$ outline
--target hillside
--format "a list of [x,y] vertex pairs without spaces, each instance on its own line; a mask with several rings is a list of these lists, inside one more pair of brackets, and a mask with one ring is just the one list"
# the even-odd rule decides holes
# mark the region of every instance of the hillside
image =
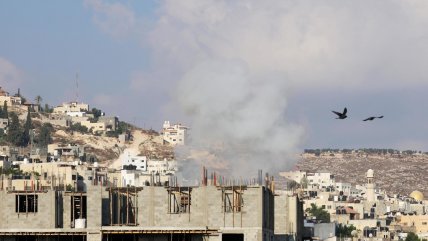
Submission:
[[[51,135],[53,144],[61,144],[65,145],[70,144],[76,144],[84,146],[87,159],[88,157],[95,158],[101,166],[120,167],[120,156],[126,151],[130,152],[136,155],[144,155],[154,159],[174,159],[174,151],[172,146],[164,145],[162,137],[159,133],[151,130],[144,130],[127,124],[132,138],[128,141],[124,142],[120,142],[118,138],[105,135],[99,135],[88,132],[81,132],[73,130],[69,127],[67,127],[52,125]],[[42,118],[46,119],[47,114],[43,113],[32,113],[31,116],[32,124],[36,131],[36,136],[39,131],[42,124]],[[18,115],[22,126],[25,121],[27,114],[26,110],[15,110],[14,112]],[[6,146],[11,144],[3,140],[3,141]],[[27,147],[25,151],[29,152],[29,147]]]
[[300,156],[300,160],[296,165],[296,169],[311,171],[328,171],[335,175],[337,181],[348,182],[352,184],[365,184],[365,172],[369,169],[373,169],[375,174],[375,181],[378,187],[387,191],[388,194],[397,193],[406,195],[410,194],[413,190],[418,190],[424,193],[428,197],[428,178],[426,178],[428,171],[428,155],[425,153],[410,151],[401,152],[397,151],[386,152],[380,151],[363,151],[327,151],[319,153],[305,153]]
[[131,131],[132,140],[122,144],[117,138],[104,136],[98,136],[90,134],[84,134],[77,132],[72,132],[60,129],[55,131],[54,138],[54,143],[74,143],[85,146],[85,152],[89,155],[96,156],[100,164],[104,166],[115,167],[120,167],[120,156],[126,151],[130,152],[137,155],[144,155],[154,159],[163,159],[165,158],[170,159],[174,158],[174,151],[172,146],[167,145],[163,145],[161,136],[154,132],[150,132],[136,128]]

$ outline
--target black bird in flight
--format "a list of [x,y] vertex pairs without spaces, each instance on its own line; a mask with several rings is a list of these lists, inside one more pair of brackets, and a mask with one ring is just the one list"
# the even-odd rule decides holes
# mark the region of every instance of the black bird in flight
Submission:
[[331,112],[335,113],[337,115],[339,116],[335,119],[343,119],[347,118],[346,114],[347,112],[347,108],[345,107],[343,111],[343,113],[338,112],[334,111]]
[[363,120],[364,121],[371,121],[377,118],[381,119],[382,118],[385,116],[377,116],[379,117],[371,116],[373,117],[369,117]]

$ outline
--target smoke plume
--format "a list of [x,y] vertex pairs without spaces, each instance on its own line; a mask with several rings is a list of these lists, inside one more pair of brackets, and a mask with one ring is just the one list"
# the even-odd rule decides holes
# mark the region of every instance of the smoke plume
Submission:
[[271,73],[261,76],[255,76],[243,61],[211,60],[199,64],[187,72],[179,83],[177,99],[180,105],[191,118],[191,141],[189,147],[180,149],[178,156],[187,157],[190,165],[183,167],[193,171],[203,164],[209,168],[219,170],[227,174],[235,176],[244,176],[251,173],[255,174],[257,169],[263,169],[267,171],[280,170],[295,159],[293,155],[302,134],[302,127],[288,123],[285,117],[285,112],[287,105],[286,99],[288,86],[283,76],[276,76]]

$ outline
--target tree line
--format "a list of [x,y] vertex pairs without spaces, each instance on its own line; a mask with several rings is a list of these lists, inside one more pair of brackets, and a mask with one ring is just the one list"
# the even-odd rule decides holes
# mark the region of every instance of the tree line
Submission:
[[335,149],[325,148],[323,149],[304,149],[304,153],[309,154],[313,154],[317,156],[324,153],[342,153],[349,154],[354,152],[358,153],[373,154],[383,155],[392,154],[402,154],[406,155],[421,154],[428,154],[428,152],[425,152],[413,150],[405,150],[403,151],[392,149],[367,148],[355,149]]
[[14,112],[8,113],[9,119],[8,130],[6,136],[3,131],[2,139],[15,146],[21,147],[25,147],[32,143],[41,147],[45,147],[52,142],[51,134],[53,130],[53,126],[49,123],[44,123],[40,126],[35,129],[32,122],[30,110],[28,110],[27,115],[25,122],[21,125],[18,115]]

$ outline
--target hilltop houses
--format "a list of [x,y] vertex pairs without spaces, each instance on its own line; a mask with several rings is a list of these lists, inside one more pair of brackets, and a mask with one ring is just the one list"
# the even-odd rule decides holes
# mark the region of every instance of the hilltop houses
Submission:
[[22,98],[19,96],[10,96],[8,92],[4,90],[0,87],[0,102],[2,107],[4,102],[5,103],[6,103],[8,107],[18,106],[22,104]]
[[58,106],[53,109],[53,113],[58,114],[63,114],[74,117],[81,117],[85,115],[89,110],[89,105],[84,103],[72,102],[67,102],[69,103],[64,103]]

